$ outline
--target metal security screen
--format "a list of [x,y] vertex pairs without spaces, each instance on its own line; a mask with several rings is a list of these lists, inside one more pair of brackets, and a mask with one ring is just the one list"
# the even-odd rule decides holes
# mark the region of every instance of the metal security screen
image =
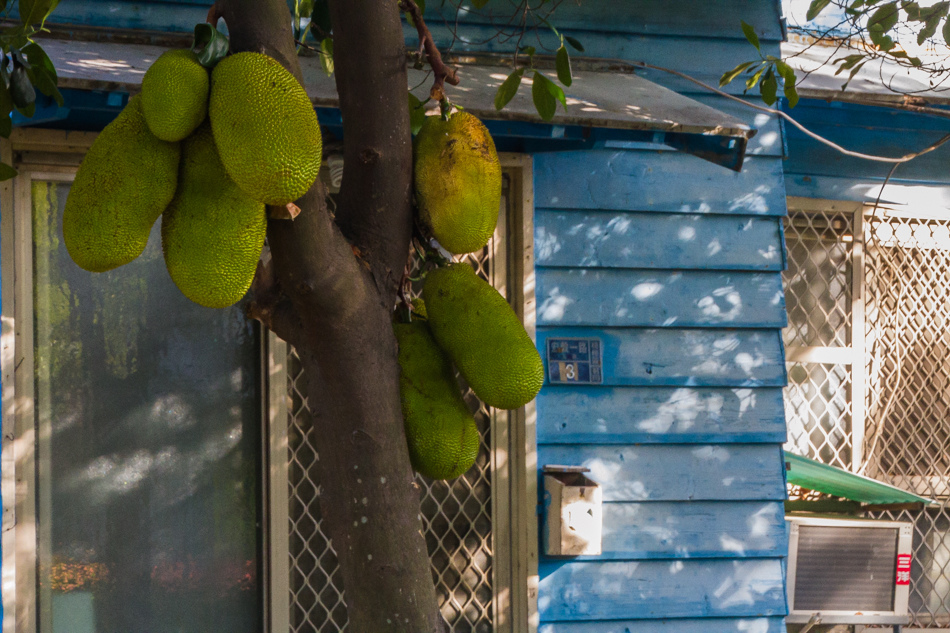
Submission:
[[790,200],[786,232],[789,263],[785,278],[789,325],[785,332],[789,374],[786,401],[789,435],[788,450],[885,481],[938,501],[924,510],[883,513],[882,517],[914,523],[913,560],[909,605],[915,627],[950,628],[950,359],[950,219],[887,209],[867,210],[826,201]]
[[[506,435],[507,412],[497,412],[480,403],[470,389],[465,389],[464,396],[474,414],[481,436],[481,445],[475,466],[463,476],[450,482],[433,481],[417,475],[425,536],[441,612],[455,633],[489,633],[495,630],[498,572],[499,513],[508,509],[495,507],[499,500],[496,478],[501,467],[493,458],[501,435]],[[303,369],[295,352],[289,349],[287,356],[288,418],[289,557],[290,629],[293,633],[334,633],[347,630],[345,594],[332,545],[322,531],[318,500],[320,486],[314,466],[319,457],[309,439],[312,420],[306,399]],[[510,214],[507,176],[499,229],[487,247],[464,258],[485,279],[508,297],[506,218]]]

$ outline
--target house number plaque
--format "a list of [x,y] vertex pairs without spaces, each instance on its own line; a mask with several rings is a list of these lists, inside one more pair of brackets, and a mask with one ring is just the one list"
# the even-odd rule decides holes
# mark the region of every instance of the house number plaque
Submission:
[[547,340],[547,353],[549,381],[553,384],[603,384],[602,341],[596,338],[553,338]]

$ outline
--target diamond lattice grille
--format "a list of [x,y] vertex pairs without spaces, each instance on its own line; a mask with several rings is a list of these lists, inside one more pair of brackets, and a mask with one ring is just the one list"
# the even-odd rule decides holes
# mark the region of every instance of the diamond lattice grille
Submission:
[[[785,225],[788,266],[783,277],[789,321],[783,332],[787,348],[818,347],[848,347],[850,343],[851,315],[851,273],[853,217],[847,213],[791,211]],[[786,450],[850,470],[852,461],[850,392],[851,388],[851,371],[849,365],[811,362],[790,362],[787,367],[789,380],[785,393],[788,440]]]
[[950,443],[950,267],[950,220],[931,220],[885,217],[870,220],[866,261],[867,291],[867,398],[866,473],[938,501],[924,511],[892,513],[881,515],[915,523],[914,560],[909,607],[914,619],[912,627],[950,627]]
[[[479,402],[472,391],[466,388],[463,394],[475,416],[481,437],[481,447],[474,467],[463,476],[450,482],[428,480],[418,474],[424,531],[438,598],[442,613],[454,633],[490,633],[492,629],[493,587],[491,441],[492,410]],[[290,350],[288,362],[288,386],[291,397],[289,416],[290,560],[291,633],[334,633],[347,630],[344,591],[332,545],[321,530],[318,502],[319,482],[314,465],[319,456],[310,441],[312,421],[306,401],[303,368],[295,352]],[[482,252],[469,255],[465,258],[484,279],[492,280],[494,243],[490,243]]]

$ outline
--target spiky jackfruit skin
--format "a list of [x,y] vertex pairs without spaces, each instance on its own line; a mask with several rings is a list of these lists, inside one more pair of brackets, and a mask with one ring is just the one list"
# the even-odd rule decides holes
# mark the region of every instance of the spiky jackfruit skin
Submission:
[[394,329],[399,346],[400,382],[401,400],[411,464],[416,471],[431,479],[453,479],[465,473],[475,462],[479,447],[479,435],[475,421],[461,395],[451,364],[437,345],[424,321],[414,321],[410,323],[395,324]]
[[194,52],[186,49],[166,51],[149,67],[142,80],[142,105],[144,114],[150,129],[155,136],[166,141],[181,141],[191,134],[206,119],[210,82],[208,70],[200,64]]
[[142,112],[140,96],[132,98],[117,118],[100,133],[82,161],[66,201],[63,218],[63,238],[70,256],[79,267],[92,272],[103,272],[130,262],[140,255],[146,246],[151,228],[173,197],[176,189],[180,153],[179,144],[160,140],[150,132]]
[[209,108],[209,117],[221,160],[230,177],[247,195],[266,204],[281,205],[294,201],[308,191],[319,173],[322,155],[322,139],[315,111],[306,93],[298,81],[274,59],[260,53],[242,52],[227,57],[216,65],[212,75]]
[[468,264],[457,263],[428,272],[423,290],[423,297],[428,315],[428,324],[434,338],[456,366],[477,396],[489,406],[504,409],[513,409],[523,406],[535,397],[543,384],[544,370],[540,356],[513,309],[493,287],[479,277]]
[[456,112],[445,122],[438,116],[427,117],[414,142],[414,186],[421,219],[431,230],[432,234],[445,249],[456,254],[470,253],[482,248],[487,244],[495,230],[499,213],[502,183],[501,168],[492,138],[483,124],[474,116],[466,112]]
[[266,212],[264,204],[250,198],[240,190],[228,176],[218,156],[210,126],[205,123],[183,143],[178,190],[162,216],[162,243],[166,266],[173,281],[185,296],[197,304],[211,308],[223,308],[232,305],[242,298],[250,286],[263,247],[266,231]]

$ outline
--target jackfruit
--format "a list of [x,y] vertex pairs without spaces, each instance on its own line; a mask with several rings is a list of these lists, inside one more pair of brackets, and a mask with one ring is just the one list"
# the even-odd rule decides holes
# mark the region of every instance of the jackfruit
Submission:
[[542,385],[544,377],[543,363],[534,345],[511,306],[493,287],[479,277],[469,265],[457,263],[430,271],[427,275],[423,289],[423,297],[428,315],[428,324],[435,339],[459,370],[477,396],[490,407],[515,410],[535,398]]
[[243,52],[225,57],[212,71],[209,117],[221,160],[228,174],[248,196],[270,205],[282,205],[294,201],[308,191],[319,173],[322,154],[322,139],[316,115],[308,96],[295,77],[272,58],[256,52]]
[[266,210],[263,204],[246,196],[227,175],[217,153],[210,126],[205,124],[183,142],[178,190],[162,216],[162,243],[166,265],[172,279],[186,297],[205,307],[222,308],[232,305],[243,297],[251,284],[263,246],[266,232]]
[[476,424],[461,395],[451,364],[433,338],[424,321],[393,325],[399,346],[400,384],[402,408],[411,464],[416,471],[431,479],[453,479],[463,474],[474,464],[479,448],[479,436]]
[[473,252],[485,247],[494,232],[499,215],[502,183],[501,168],[492,138],[485,127],[475,116],[463,111],[454,113],[446,122],[439,116],[427,117],[415,139],[414,148],[414,183],[420,218],[440,244],[451,253],[460,254]]
[[117,117],[98,136],[81,163],[66,201],[63,217],[63,238],[70,256],[79,267],[92,272],[103,272],[130,262],[140,255],[147,243],[151,227],[171,200],[176,190],[180,153],[179,144],[160,140],[149,131],[142,110],[140,97],[135,95]]
[[206,118],[210,82],[208,70],[199,63],[196,53],[186,49],[178,49],[165,52],[149,67],[142,80],[142,108],[149,127],[154,135],[165,141],[180,141],[190,135]]

